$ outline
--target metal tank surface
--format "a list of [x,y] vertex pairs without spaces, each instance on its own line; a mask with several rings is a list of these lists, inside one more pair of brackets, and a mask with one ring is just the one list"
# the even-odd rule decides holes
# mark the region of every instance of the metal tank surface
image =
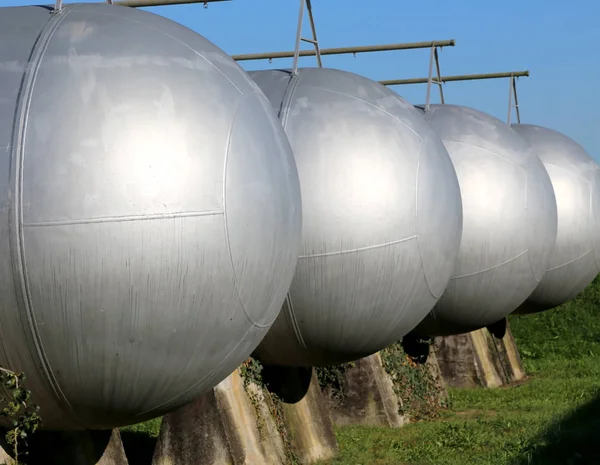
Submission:
[[0,366],[25,372],[46,429],[110,428],[154,418],[198,397],[230,374],[255,348],[278,315],[293,276],[300,244],[301,202],[297,172],[289,143],[265,96],[243,70],[221,50],[191,30],[149,12],[102,4],[73,4],[56,13],[49,7],[0,8],[0,173],[0,195],[4,214],[0,216]]
[[281,70],[250,72],[251,76],[265,93],[282,122],[292,146],[299,173],[303,205],[303,225],[302,246],[295,275],[283,310],[255,354],[263,363],[277,365],[314,366],[329,365],[355,360],[373,353],[400,339],[422,320],[440,297],[454,268],[461,233],[462,209],[457,179],[447,152],[420,112],[396,94],[378,83],[357,75],[333,69],[304,68],[297,75]]
[[500,120],[480,111],[461,106],[443,105],[431,105],[426,117],[447,148],[457,174],[462,197],[463,211],[463,226],[461,243],[454,273],[443,295],[433,310],[414,332],[431,336],[442,336],[469,332],[497,322],[511,313],[526,300],[541,281],[548,266],[557,233],[557,206],[549,176],[540,160],[522,137]]
[[541,159],[548,172],[554,188],[558,210],[558,231],[557,238],[545,276],[527,301],[517,309],[515,313],[532,313],[553,308],[576,297],[600,273],[600,168],[578,143],[560,133],[550,129],[532,125],[516,124],[511,126],[517,132],[530,144],[534,151]]

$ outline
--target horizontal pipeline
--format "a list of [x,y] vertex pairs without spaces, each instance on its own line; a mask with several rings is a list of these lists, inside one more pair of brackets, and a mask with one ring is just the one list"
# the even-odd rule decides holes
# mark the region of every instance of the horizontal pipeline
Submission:
[[[375,45],[333,48],[320,49],[320,56],[331,55],[351,54],[375,52],[400,50],[417,49],[436,47],[455,46],[455,39],[450,40],[406,43]],[[294,51],[285,51],[283,52],[276,52],[256,53],[233,55],[232,58],[237,61],[259,60],[264,59],[294,58]],[[299,56],[303,57],[316,55],[316,50],[301,50]]]
[[145,7],[166,6],[187,4],[200,3],[205,3],[225,1],[231,1],[229,0],[120,0],[116,0],[112,3],[116,5],[138,8]]
[[[440,82],[464,81],[475,80],[493,79],[516,77],[529,77],[529,70],[524,71],[520,71],[496,73],[472,74],[464,75],[444,76],[440,78]],[[428,83],[428,78],[411,78],[409,79],[385,80],[379,82],[386,86],[390,86],[410,84],[417,84]],[[431,80],[437,82],[438,78],[434,76]]]

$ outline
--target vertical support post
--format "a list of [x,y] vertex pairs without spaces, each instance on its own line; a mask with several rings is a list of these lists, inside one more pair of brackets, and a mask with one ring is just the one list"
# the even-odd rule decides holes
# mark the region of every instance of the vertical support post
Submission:
[[[300,45],[302,41],[313,44],[318,65],[319,68],[322,68],[322,63],[320,47],[318,42],[312,7],[311,0],[300,0],[300,8],[298,22],[298,26],[296,38],[296,43],[294,53],[293,70],[293,74],[297,74],[298,64],[300,53]],[[312,39],[302,37],[302,30],[304,14],[304,6],[306,2],[312,34]]]
[[438,88],[440,91],[440,103],[444,104],[445,103],[444,98],[444,84],[442,81],[442,73],[440,70],[440,60],[438,56],[438,51],[436,46],[435,53],[435,66],[437,70],[438,79],[437,82]]
[[509,80],[509,98],[508,107],[507,124],[510,125],[511,123],[511,118],[513,103],[512,104],[513,92],[513,86],[514,76],[512,73]]
[[514,75],[512,78],[512,84],[514,96],[516,115],[518,124],[522,123],[521,122],[519,106],[517,92],[516,81],[517,79]]
[[316,55],[317,62],[319,68],[322,68],[322,62],[319,43],[318,41],[312,8],[311,0],[306,0],[308,13],[311,26],[312,33]]
[[441,104],[444,104],[445,102],[443,90],[443,84],[441,76],[440,66],[437,47],[435,50],[435,58],[437,73],[437,84],[439,89],[440,95],[440,100]]
[[[434,83],[438,86],[440,94],[440,100],[443,105],[445,101],[443,90],[443,83],[441,75],[440,65],[439,60],[438,49],[436,45],[432,43],[431,50],[429,68],[428,76],[427,81],[427,87],[426,100],[425,111],[428,112],[430,108],[431,96],[431,88]],[[434,80],[433,75],[433,71],[434,61],[435,64],[437,79]]]
[[60,12],[58,11],[62,10],[62,0],[56,0],[55,5],[55,9],[54,7],[55,12]]
[[428,112],[430,108],[431,90],[433,79],[433,70],[434,62],[436,54],[436,49],[435,45],[432,45],[431,49],[429,66],[428,77],[427,87],[426,94],[426,100],[425,111]]
[[300,0],[300,8],[299,12],[297,30],[293,61],[292,72],[294,75],[297,74],[298,63],[300,51],[300,47],[302,36],[302,30],[304,14],[304,10],[305,0]]

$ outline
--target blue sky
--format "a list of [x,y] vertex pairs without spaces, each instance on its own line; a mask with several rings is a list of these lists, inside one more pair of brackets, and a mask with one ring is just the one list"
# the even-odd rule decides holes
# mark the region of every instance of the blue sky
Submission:
[[[600,0],[433,0],[423,1],[391,0],[313,0],[313,8],[321,47],[328,47],[455,39],[456,46],[443,49],[440,56],[442,75],[529,70],[532,77],[519,79],[518,86],[522,122],[542,125],[562,132],[579,142],[596,160],[600,161],[600,54],[597,49],[600,36]],[[231,54],[251,52],[289,50],[293,48],[299,0],[233,0],[226,2],[209,4],[208,9],[199,4],[151,8],[154,12],[179,22],[203,35]],[[324,66],[348,70],[375,79],[426,77],[428,69],[429,50],[410,50],[323,58]],[[447,83],[444,88],[447,103],[468,105],[506,120],[508,100],[508,79]],[[426,85],[412,85],[393,88],[413,104],[425,102]],[[292,60],[253,61],[243,65],[247,69],[289,67]],[[33,3],[26,0],[0,0],[0,5],[21,5]],[[316,66],[315,58],[303,58],[300,66]],[[305,35],[309,34],[308,21],[305,21]],[[437,92],[432,94],[434,103],[438,101]]]

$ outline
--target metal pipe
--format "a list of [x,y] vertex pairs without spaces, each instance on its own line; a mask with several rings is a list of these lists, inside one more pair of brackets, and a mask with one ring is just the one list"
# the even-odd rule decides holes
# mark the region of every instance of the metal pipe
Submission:
[[[440,78],[441,82],[463,81],[505,78],[510,78],[511,76],[518,77],[529,77],[529,70],[524,71],[520,71],[499,73],[472,74],[468,75],[464,75],[444,76]],[[384,80],[379,82],[384,85],[389,86],[412,84],[428,84],[428,78],[412,78],[410,79]]]
[[[374,52],[413,49],[420,49],[434,47],[455,46],[455,39],[450,40],[422,42],[378,45],[347,47],[320,49],[320,55],[331,55],[352,54]],[[267,59],[294,58],[294,51],[255,53],[233,55],[232,58],[237,61],[243,61]],[[316,50],[302,50],[298,55],[302,57],[309,56],[316,56]]]
[[113,1],[113,4],[123,6],[131,7],[136,8],[145,7],[166,6],[187,4],[200,3],[205,3],[225,1],[231,1],[229,0],[122,0],[118,1]]

